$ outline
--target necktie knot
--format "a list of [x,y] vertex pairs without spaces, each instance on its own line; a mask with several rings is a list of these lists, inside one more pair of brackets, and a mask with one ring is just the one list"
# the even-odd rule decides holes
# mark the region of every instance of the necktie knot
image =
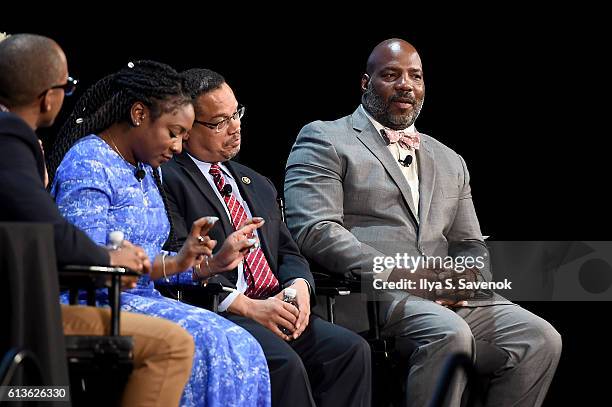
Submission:
[[223,180],[223,176],[222,171],[219,165],[215,163],[216,164],[212,164],[209,170],[209,172],[212,176],[215,182],[217,183],[221,180]]
[[405,130],[399,130],[399,131],[386,128],[381,131],[386,140],[390,144],[398,143],[400,147],[407,149],[412,148],[416,150],[419,149],[420,143],[420,134],[417,132],[409,132]]
[[209,170],[209,172],[213,177],[217,177],[221,175],[221,171],[220,166],[216,163],[214,164],[212,164]]
[[209,170],[209,175],[210,173],[213,178],[213,180],[219,192],[224,193],[225,181],[224,177],[222,176],[222,172],[220,166],[216,163],[212,164]]

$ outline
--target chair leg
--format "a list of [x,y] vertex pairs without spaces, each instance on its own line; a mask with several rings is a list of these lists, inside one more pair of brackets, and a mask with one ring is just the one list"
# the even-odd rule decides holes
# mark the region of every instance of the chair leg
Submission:
[[34,353],[28,350],[13,348],[12,347],[4,356],[0,363],[0,386],[4,387],[10,385],[12,379],[16,376],[18,367],[22,364],[28,376],[31,385],[36,385],[43,384],[43,373],[41,369],[40,364]]
[[79,291],[75,288],[70,288],[69,291],[69,304],[72,305],[76,305],[77,303]]
[[116,275],[112,275],[111,280],[112,280],[111,287],[109,290],[109,302],[111,306],[111,327],[110,336],[119,336],[120,326],[120,308],[121,304],[120,295],[120,276]]
[[218,312],[219,298],[219,294],[214,294],[213,297],[212,309],[214,313],[218,314],[219,310]]
[[380,334],[378,322],[379,320],[378,315],[378,311],[377,302],[369,300],[367,302],[368,318],[370,326],[370,337],[376,339],[376,340],[380,339]]
[[95,306],[96,304],[96,293],[94,288],[86,289],[87,305],[91,306]]
[[334,310],[335,304],[335,297],[333,296],[327,296],[327,310],[328,320],[331,324],[335,323],[335,308]]

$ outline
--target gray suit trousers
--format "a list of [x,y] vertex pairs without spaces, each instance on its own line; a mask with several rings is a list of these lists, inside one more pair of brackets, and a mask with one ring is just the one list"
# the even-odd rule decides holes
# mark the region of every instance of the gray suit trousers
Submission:
[[[507,360],[504,366],[493,374],[486,396],[486,406],[538,406],[542,404],[560,358],[562,344],[560,334],[548,322],[519,306],[508,302],[490,305],[449,309],[434,302],[413,297],[408,300],[405,292],[387,292],[393,299],[389,306],[384,308],[382,336],[406,337],[417,343],[417,348],[410,357],[410,368],[407,380],[407,398],[409,406],[426,406],[430,402],[446,360],[452,353],[463,352],[475,360],[475,339],[484,340],[499,347],[507,353]],[[466,383],[466,375],[462,372],[455,375],[445,401],[447,406],[459,406]]]

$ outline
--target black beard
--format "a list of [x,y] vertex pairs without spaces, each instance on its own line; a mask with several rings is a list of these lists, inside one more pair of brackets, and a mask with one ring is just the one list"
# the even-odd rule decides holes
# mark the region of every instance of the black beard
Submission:
[[[416,120],[421,110],[423,103],[423,99],[417,101],[413,96],[399,95],[395,95],[389,99],[389,103],[385,101],[382,97],[375,92],[370,81],[366,90],[362,96],[362,103],[364,107],[374,118],[377,121],[384,126],[396,130],[401,130],[411,126]],[[394,99],[400,97],[410,99],[414,102],[412,112],[401,115],[393,115],[389,113],[389,105]]]

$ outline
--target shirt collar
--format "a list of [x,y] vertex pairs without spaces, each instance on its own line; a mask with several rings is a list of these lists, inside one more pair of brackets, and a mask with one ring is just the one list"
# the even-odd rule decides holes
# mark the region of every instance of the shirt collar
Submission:
[[[208,174],[213,163],[202,161],[196,158],[187,152],[187,154],[203,173]],[[233,178],[230,172],[224,163],[220,162],[216,163],[218,164],[225,177]]]
[[[361,103],[359,107],[361,109],[362,113],[366,115],[366,116],[370,121],[376,129],[378,133],[382,138],[381,131],[381,130],[385,128],[385,126],[384,126],[374,119],[367,111]],[[412,125],[405,129],[408,132],[416,132],[415,128],[414,123]]]

